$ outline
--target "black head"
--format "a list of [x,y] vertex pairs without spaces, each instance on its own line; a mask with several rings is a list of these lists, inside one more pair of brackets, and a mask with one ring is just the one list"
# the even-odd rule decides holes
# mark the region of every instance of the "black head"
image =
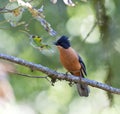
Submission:
[[57,46],[60,46],[66,49],[68,49],[70,47],[70,43],[68,39],[68,37],[64,36],[60,37],[54,44]]

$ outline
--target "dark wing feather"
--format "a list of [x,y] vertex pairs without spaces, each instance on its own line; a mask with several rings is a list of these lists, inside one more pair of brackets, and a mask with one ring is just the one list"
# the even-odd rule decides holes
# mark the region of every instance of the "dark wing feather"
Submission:
[[[82,69],[80,70],[82,70],[81,73],[86,75],[87,77],[86,68],[86,67],[81,57],[78,55],[80,64],[81,64]],[[83,76],[84,76],[84,75],[83,74]]]

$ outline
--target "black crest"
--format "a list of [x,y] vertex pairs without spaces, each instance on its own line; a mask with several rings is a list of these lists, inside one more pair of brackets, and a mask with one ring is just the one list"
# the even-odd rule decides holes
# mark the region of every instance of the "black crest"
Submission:
[[64,36],[60,37],[55,43],[55,45],[60,46],[61,46],[66,49],[70,47],[70,43],[68,39],[68,37]]

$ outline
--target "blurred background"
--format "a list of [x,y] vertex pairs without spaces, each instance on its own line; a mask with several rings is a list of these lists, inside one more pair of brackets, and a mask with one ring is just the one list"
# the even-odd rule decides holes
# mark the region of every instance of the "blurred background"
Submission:
[[[50,23],[52,28],[57,32],[57,35],[53,37],[49,35],[38,21],[34,19],[28,10],[24,8],[22,11],[18,12],[19,14],[14,15],[10,13],[6,13],[4,9],[12,9],[16,8],[16,3],[11,3],[7,0],[0,0],[0,53],[3,53],[21,58],[25,60],[29,61],[46,66],[59,72],[65,73],[66,71],[60,63],[59,58],[59,54],[56,48],[53,43],[56,39],[63,35],[69,36],[72,46],[81,56],[86,64],[88,77],[87,78],[105,83],[120,89],[120,48],[120,14],[119,16],[120,6],[119,8],[120,0],[87,0],[89,1],[81,0],[72,0],[76,5],[72,7],[65,5],[63,1],[59,0],[55,5],[48,0],[31,0],[30,2],[32,6],[38,9],[44,4],[44,9],[43,14],[45,15],[45,19]],[[86,98],[82,97],[79,97],[75,86],[70,87],[67,81],[57,81],[53,87],[47,80],[43,79],[39,79],[23,77],[13,74],[9,74],[8,70],[17,71],[24,74],[43,76],[46,76],[40,72],[34,71],[33,72],[29,69],[16,64],[6,63],[0,59],[0,95],[2,100],[0,102],[0,114],[66,114],[120,114],[120,96],[118,95],[108,93],[100,89],[90,87],[90,96]],[[43,38],[43,42],[49,45],[50,49],[40,51],[32,46],[28,35],[24,32],[27,25],[27,32],[33,35],[37,35]]]

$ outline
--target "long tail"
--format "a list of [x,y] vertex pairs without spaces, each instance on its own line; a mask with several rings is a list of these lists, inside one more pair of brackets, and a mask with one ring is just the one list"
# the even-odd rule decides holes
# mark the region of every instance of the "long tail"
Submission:
[[87,85],[83,83],[79,84],[80,83],[76,84],[78,92],[80,96],[88,97],[89,95],[89,90],[88,85]]

